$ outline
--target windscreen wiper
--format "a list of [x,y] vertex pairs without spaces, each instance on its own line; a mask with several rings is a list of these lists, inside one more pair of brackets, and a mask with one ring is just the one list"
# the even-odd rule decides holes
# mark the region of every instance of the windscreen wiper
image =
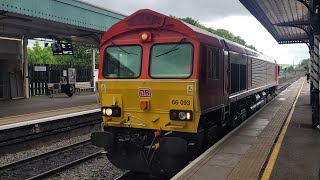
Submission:
[[119,48],[119,49],[127,54],[137,55],[139,54],[131,53],[126,51],[118,45],[116,44],[112,41],[111,42],[112,44]]
[[168,51],[154,57],[159,57],[163,55],[168,54],[179,49],[180,48],[176,48],[187,38],[183,38],[175,45],[177,46],[175,46]]

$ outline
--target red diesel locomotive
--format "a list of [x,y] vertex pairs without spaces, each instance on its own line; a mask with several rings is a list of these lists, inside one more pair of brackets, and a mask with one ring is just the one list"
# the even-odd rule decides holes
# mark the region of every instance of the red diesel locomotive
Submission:
[[168,16],[146,9],[138,11],[112,26],[103,36],[100,45],[99,80],[98,84],[104,128],[104,132],[94,132],[91,137],[93,144],[103,147],[108,151],[107,157],[116,166],[124,169],[162,174],[174,174],[196,157],[202,148],[211,144],[216,135],[216,127],[228,127],[232,129],[271,99],[275,94],[278,83],[278,68],[276,61],[260,53],[217,36],[211,33]]

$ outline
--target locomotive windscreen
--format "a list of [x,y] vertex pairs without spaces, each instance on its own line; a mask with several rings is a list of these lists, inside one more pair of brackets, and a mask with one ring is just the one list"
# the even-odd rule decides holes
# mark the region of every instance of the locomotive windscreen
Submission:
[[192,71],[193,51],[193,46],[188,43],[183,44],[175,43],[173,44],[157,44],[153,46],[151,50],[150,69],[150,76],[157,78],[187,78],[191,75]]
[[127,46],[119,46],[115,45],[117,46],[113,46],[106,48],[104,58],[103,69],[103,73],[104,77],[109,78],[136,78],[140,75],[141,69],[141,59],[142,49],[141,47],[137,45]]

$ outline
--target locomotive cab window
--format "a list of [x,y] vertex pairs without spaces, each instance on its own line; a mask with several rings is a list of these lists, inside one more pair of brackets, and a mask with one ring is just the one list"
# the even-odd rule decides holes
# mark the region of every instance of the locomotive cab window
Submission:
[[106,48],[104,57],[103,70],[103,76],[106,78],[136,78],[140,75],[141,69],[141,65],[142,49],[140,46],[136,45],[132,45],[128,46],[128,45],[123,46],[118,45],[120,46],[111,46]]
[[157,44],[153,46],[151,50],[150,67],[149,73],[151,77],[156,78],[187,78],[191,76],[192,72],[193,50],[193,46],[188,43],[180,44],[179,42],[174,44]]

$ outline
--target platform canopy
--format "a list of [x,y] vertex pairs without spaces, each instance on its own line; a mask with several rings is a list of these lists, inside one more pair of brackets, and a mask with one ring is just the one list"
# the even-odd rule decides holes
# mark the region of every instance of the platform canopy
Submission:
[[262,24],[272,35],[280,44],[306,43],[309,43],[310,38],[311,30],[312,5],[310,4],[312,0],[239,0]]
[[59,40],[64,40],[94,45],[98,45],[102,34],[107,30],[115,23],[126,17],[125,15],[109,10],[104,7],[101,7],[86,3],[82,1],[74,0],[1,0],[0,5],[0,36],[15,38],[20,38],[24,36],[30,38],[43,38]]

